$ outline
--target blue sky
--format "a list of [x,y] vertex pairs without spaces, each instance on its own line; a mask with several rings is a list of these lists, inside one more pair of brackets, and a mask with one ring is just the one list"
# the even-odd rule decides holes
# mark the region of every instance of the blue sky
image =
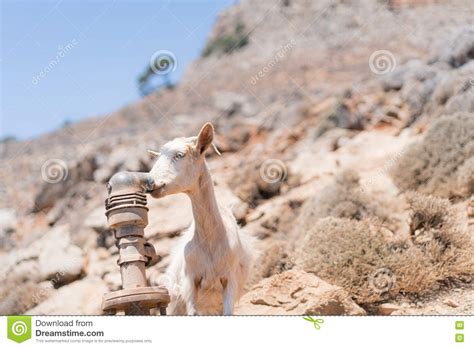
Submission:
[[87,117],[105,114],[138,99],[137,78],[144,70],[153,54],[159,50],[170,50],[177,58],[177,67],[171,78],[177,81],[191,61],[199,56],[218,13],[236,0],[122,1],[86,1],[74,0],[52,1],[23,1],[1,0],[1,101],[0,136],[12,135],[20,139],[27,139],[58,128],[67,121],[74,122]]

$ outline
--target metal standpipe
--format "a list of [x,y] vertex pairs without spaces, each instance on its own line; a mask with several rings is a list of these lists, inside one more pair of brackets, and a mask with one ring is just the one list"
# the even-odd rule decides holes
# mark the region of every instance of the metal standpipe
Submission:
[[144,237],[144,229],[148,223],[148,213],[146,193],[153,189],[154,184],[148,173],[130,172],[120,172],[111,177],[107,185],[108,196],[105,202],[106,214],[110,228],[113,229],[119,251],[118,265],[120,266],[122,289],[117,291],[111,292],[103,295],[102,306],[103,311],[108,314],[137,315],[149,315],[152,308],[158,308],[161,315],[166,315],[166,308],[170,300],[167,289],[163,286],[149,287],[146,276],[146,267],[156,261],[157,256],[153,245],[147,242]]

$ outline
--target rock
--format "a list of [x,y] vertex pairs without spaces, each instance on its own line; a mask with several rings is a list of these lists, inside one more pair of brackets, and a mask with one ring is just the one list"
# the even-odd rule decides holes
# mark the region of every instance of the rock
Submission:
[[4,266],[6,281],[14,283],[28,281],[40,282],[45,280],[49,280],[55,282],[56,286],[66,284],[80,277],[85,266],[85,258],[81,249],[71,243],[68,227],[67,225],[61,225],[53,228],[38,239],[26,247],[17,249],[13,252],[8,254],[1,262]]
[[121,171],[137,171],[146,172],[150,170],[151,166],[151,161],[146,150],[147,149],[121,145],[115,147],[109,155],[100,157],[99,160],[100,165],[99,169],[95,171],[93,179],[97,182],[106,183],[114,173]]
[[102,183],[106,183],[115,172],[114,169],[109,168],[105,167],[101,167],[94,172],[94,181]]
[[177,194],[158,199],[149,198],[148,202],[148,206],[150,210],[148,215],[149,223],[145,230],[145,238],[160,238],[172,236],[178,234],[192,223],[192,213],[191,204],[188,197],[184,194]]
[[108,292],[108,288],[100,278],[94,277],[89,277],[60,288],[51,294],[48,299],[25,313],[28,315],[97,315],[102,314],[101,306],[103,293]]
[[245,116],[251,116],[255,112],[252,106],[249,102],[247,97],[243,95],[235,93],[229,92],[219,92],[214,94],[214,104],[218,111],[224,114],[228,117],[241,113]]
[[178,241],[180,239],[177,237],[173,238],[164,238],[160,239],[157,241],[151,243],[154,245],[156,253],[160,260],[169,255],[171,251]]
[[232,212],[236,220],[239,224],[245,224],[246,220],[246,217],[249,211],[249,207],[248,203],[242,202],[232,207]]
[[84,227],[92,229],[98,233],[102,233],[103,232],[109,230],[107,219],[105,215],[105,208],[104,204],[101,204],[101,205],[93,209],[89,215],[86,218],[84,222]]
[[14,209],[0,209],[0,238],[12,233],[15,229],[16,223],[17,222],[16,213]]
[[444,300],[443,303],[451,307],[455,308],[459,307],[459,303],[458,303],[452,299],[450,298],[448,298]]
[[437,305],[431,304],[427,305],[423,304],[419,304],[416,308],[405,308],[394,311],[391,315],[394,316],[405,316],[428,315],[446,315],[446,311],[443,307],[442,305]]
[[119,267],[117,264],[118,255],[115,257],[114,255],[110,255],[108,250],[101,248],[91,250],[88,254],[88,260],[87,264],[85,268],[85,273],[89,276],[96,276],[102,278],[105,274],[114,272],[119,271]]
[[69,232],[61,228],[56,228],[51,231],[47,241],[43,242],[38,259],[38,265],[41,279],[47,279],[55,282],[56,285],[62,285],[67,284],[79,278],[83,271],[85,264],[85,259],[82,250],[78,247],[70,243]]
[[83,226],[84,230],[82,230],[85,235],[90,231],[94,231],[96,234],[95,246],[99,247],[108,248],[114,246],[116,241],[114,237],[113,230],[109,228],[106,215],[105,214],[105,208],[103,204],[94,208],[89,214],[85,220]]
[[20,262],[13,267],[7,276],[7,279],[15,281],[29,281],[27,280],[39,282],[45,279],[41,277],[41,273],[39,267],[39,263],[34,259],[27,259],[21,262]]
[[289,257],[288,248],[288,243],[284,241],[277,241],[271,242],[269,241],[264,247],[263,251],[256,260],[250,272],[246,285],[248,289],[253,286],[263,279],[288,270],[292,269],[294,265],[294,261]]
[[122,282],[121,275],[119,270],[117,270],[117,271],[105,274],[104,278],[103,279],[107,285],[109,289],[109,290],[113,291],[120,290],[122,286]]
[[392,72],[387,74],[382,77],[381,82],[382,86],[385,91],[395,90],[399,90],[402,88],[405,81],[407,77],[407,74],[409,70],[407,66],[399,66]]
[[220,152],[235,152],[239,150],[244,146],[248,144],[248,142],[253,135],[257,132],[257,128],[251,121],[240,119],[236,119],[233,123],[226,122],[227,119],[223,118],[216,121],[216,129],[218,129],[218,132],[225,135],[216,134],[215,143]]
[[367,313],[349,298],[351,297],[340,287],[329,284],[325,282],[316,276],[300,270],[290,270],[263,280],[256,285],[246,294],[242,298],[236,310],[236,314],[247,315],[359,315],[364,315]]
[[219,205],[225,207],[230,208],[237,220],[237,214],[240,218],[245,217],[248,207],[246,203],[242,202],[242,200],[234,194],[230,188],[224,183],[220,183],[215,186],[215,191],[216,199],[219,203]]
[[458,69],[449,72],[441,71],[438,73],[439,77],[439,81],[426,108],[426,113],[431,117],[438,117],[444,114],[453,114],[458,111],[469,112],[474,112],[474,99],[472,95],[474,88],[474,81],[472,77],[474,74],[474,59],[471,62],[467,63]]
[[15,210],[11,209],[0,209],[0,249],[6,249],[8,250],[14,247],[14,241],[9,237],[15,232],[17,220]]
[[64,198],[55,203],[49,211],[48,210],[47,217],[47,221],[50,226],[51,226],[57,223],[65,213],[65,212],[68,207],[68,199]]
[[398,310],[401,310],[402,308],[402,307],[396,304],[390,303],[385,303],[378,306],[378,314],[383,315],[389,315]]
[[3,282],[0,288],[0,315],[8,315],[21,314],[35,305],[43,290],[43,286],[31,281],[21,282],[9,281],[7,282]]
[[321,116],[321,119],[316,126],[313,131],[312,135],[313,139],[320,137],[325,133],[335,128],[339,128],[356,130],[360,130],[364,129],[365,125],[365,121],[363,117],[359,112],[352,109],[350,103],[347,101],[340,101],[331,109],[325,114]]
[[86,155],[81,159],[70,163],[60,160],[51,160],[51,162],[45,162],[42,172],[43,185],[35,197],[32,212],[47,211],[53,207],[59,200],[65,196],[68,191],[82,181],[89,181],[93,180],[94,172],[97,167],[96,158],[92,155]]
[[462,30],[456,34],[456,36],[445,45],[443,47],[440,51],[435,59],[441,62],[446,63],[453,68],[457,68],[465,64],[469,61],[474,59],[474,27],[467,27]]

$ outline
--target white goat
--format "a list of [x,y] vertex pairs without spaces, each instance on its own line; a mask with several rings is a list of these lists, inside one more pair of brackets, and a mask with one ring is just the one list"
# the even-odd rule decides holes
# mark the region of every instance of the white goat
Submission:
[[220,314],[232,315],[235,302],[240,298],[249,271],[251,260],[251,245],[249,237],[241,233],[231,211],[218,205],[214,193],[213,183],[205,161],[205,152],[212,145],[214,134],[212,123],[206,123],[201,129],[197,137],[177,138],[163,146],[160,152],[149,151],[159,157],[150,172],[155,184],[154,189],[150,192],[153,197],[158,198],[182,192],[188,195],[191,200],[194,221],[184,234],[171,254],[171,261],[165,277],[172,284],[167,284],[171,297],[169,313],[177,315],[216,315]]

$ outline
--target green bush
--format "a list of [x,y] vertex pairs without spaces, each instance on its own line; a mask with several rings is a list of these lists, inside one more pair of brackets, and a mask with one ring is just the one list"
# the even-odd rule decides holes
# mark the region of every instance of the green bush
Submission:
[[237,24],[233,33],[229,34],[224,34],[216,38],[207,44],[202,54],[203,58],[209,56],[212,54],[228,54],[245,46],[248,44],[248,36],[245,32],[245,28],[243,23]]

